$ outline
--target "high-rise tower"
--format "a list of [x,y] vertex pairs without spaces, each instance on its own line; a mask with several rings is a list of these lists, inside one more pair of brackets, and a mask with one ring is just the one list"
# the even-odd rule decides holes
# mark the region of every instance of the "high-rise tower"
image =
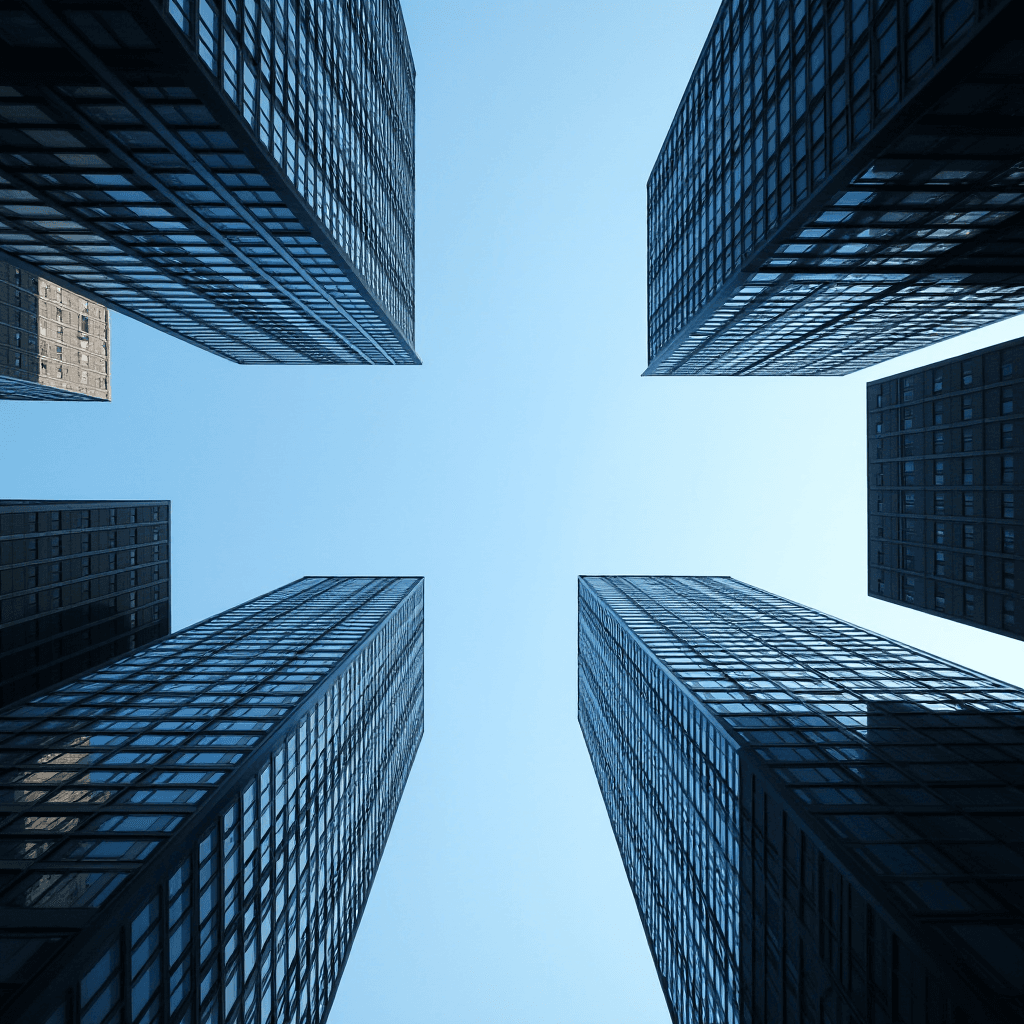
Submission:
[[1024,25],[1017,0],[733,0],[721,6],[648,183],[648,375],[843,374],[1024,311],[1024,142],[1018,98],[1024,78]]
[[1017,588],[1024,585],[1024,464],[1024,339],[1009,342],[867,384],[868,462],[868,592],[874,597],[1024,639],[1024,604]]
[[170,502],[165,502],[0,500],[0,707],[166,635],[170,632]]
[[1024,986],[1024,833],[1023,691],[734,580],[710,577],[582,577],[579,584],[579,715],[582,729],[675,1024],[834,1021],[926,1021],[930,1024],[1006,1024],[1019,1020]]
[[414,69],[399,0],[317,0],[286,4],[272,0],[4,0],[0,13],[0,248],[24,267],[227,358],[243,363],[418,364],[414,349]]
[[0,712],[0,761],[4,771],[0,802],[0,940],[3,950],[0,1016],[10,1024],[148,1023],[319,1024],[329,1010],[423,730],[423,587],[421,579],[307,577],[188,628]]

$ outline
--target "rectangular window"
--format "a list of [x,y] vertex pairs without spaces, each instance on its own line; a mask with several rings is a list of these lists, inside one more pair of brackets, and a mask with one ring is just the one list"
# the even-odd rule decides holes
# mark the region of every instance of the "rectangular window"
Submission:
[[973,581],[975,577],[976,560],[974,556],[969,556],[964,558],[964,576],[965,580]]
[[1009,519],[1015,518],[1015,513],[1014,506],[1015,496],[1013,492],[1004,492],[1002,500],[1002,518]]
[[939,487],[945,483],[945,466],[944,461],[937,461],[934,465],[934,484]]
[[1015,589],[1015,563],[1011,560],[1003,562],[1003,588],[1009,590]]
[[1003,542],[1002,549],[1004,553],[1013,553],[1015,550],[1015,528],[1003,528]]
[[1013,391],[1012,387],[1003,387],[1001,390],[1001,415],[1008,415],[1014,411],[1013,396]]
[[965,459],[963,462],[963,483],[966,485],[974,485],[974,459]]
[[1014,482],[1014,456],[1003,456],[1001,462],[1001,482],[1004,484],[1009,484]]
[[938,432],[933,435],[933,451],[937,454],[943,453],[945,448],[945,436],[944,432]]
[[935,576],[944,576],[946,573],[945,561],[946,557],[944,552],[935,552]]

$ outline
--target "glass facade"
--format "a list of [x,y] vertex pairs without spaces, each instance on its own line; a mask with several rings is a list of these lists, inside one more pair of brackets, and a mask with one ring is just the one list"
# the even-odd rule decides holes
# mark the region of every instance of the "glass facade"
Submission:
[[167,635],[170,631],[170,502],[73,502],[0,500],[0,707]]
[[159,328],[240,363],[418,364],[414,349],[414,67],[398,0],[117,0],[107,3],[60,0],[43,8],[26,0],[5,5],[0,33],[0,247],[23,265]]
[[0,399],[109,400],[109,319],[106,307],[0,259]]
[[175,1024],[320,1022],[330,1007],[423,730],[423,588],[422,579],[305,577],[0,712],[0,908],[0,1014],[12,1024]]
[[1023,27],[1014,0],[728,0],[722,4],[648,183],[649,375],[843,374],[1024,311],[1024,284],[1018,265],[1024,246],[1024,135],[1016,122]]
[[1024,339],[999,345],[868,384],[868,589],[871,596],[1018,638],[1024,638],[1024,605],[1015,585],[1019,578],[1024,586],[1024,534],[1019,521],[1024,495],[1021,465],[1024,454]]
[[583,577],[580,581],[580,722],[675,1022],[919,1022],[923,1024],[981,1024],[1017,1021],[1024,988],[1024,912],[1018,895],[1024,882],[1024,695],[1023,691],[727,577]]

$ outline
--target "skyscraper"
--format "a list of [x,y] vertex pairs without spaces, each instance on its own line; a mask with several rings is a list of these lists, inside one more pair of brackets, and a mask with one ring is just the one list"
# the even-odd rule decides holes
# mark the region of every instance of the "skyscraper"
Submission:
[[326,1019],[423,730],[423,588],[422,579],[307,577],[234,608],[0,712],[3,820],[0,826],[0,941],[3,951],[0,1017],[9,1024],[208,1023],[315,1024]]
[[265,0],[110,0],[10,0],[0,21],[0,247],[24,268],[239,363],[417,364],[413,333],[414,67],[398,0],[318,0],[293,5]]
[[844,374],[1024,310],[1024,164],[1024,135],[1018,123],[1023,25],[1016,0],[838,0],[734,0],[721,6],[648,182],[649,375]]
[[164,636],[170,632],[170,504],[166,502],[125,502],[0,500],[0,707]]
[[106,307],[0,259],[0,399],[109,400],[109,325]]
[[1024,909],[1019,898],[1024,864],[1021,690],[734,580],[714,577],[583,577],[579,585],[579,713],[581,726],[675,1024],[835,1021],[920,1021],[929,1024],[992,1024],[1019,1021],[1024,984]]
[[1019,520],[1024,506],[1024,422],[1024,338],[868,384],[868,590],[871,596],[1023,639],[1024,609],[1016,586],[1024,584],[1024,534]]

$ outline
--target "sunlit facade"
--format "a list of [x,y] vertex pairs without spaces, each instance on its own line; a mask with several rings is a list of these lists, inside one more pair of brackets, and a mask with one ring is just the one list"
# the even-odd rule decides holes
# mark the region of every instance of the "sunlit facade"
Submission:
[[648,182],[648,375],[844,374],[1024,311],[1024,166],[1024,136],[1019,127],[1020,50],[1024,29],[1016,0],[738,0],[722,4]]
[[1017,588],[1024,587],[1024,465],[1024,338],[867,384],[868,540],[868,591],[873,597],[1024,640],[1024,599]]
[[417,578],[307,577],[227,611],[0,712],[0,811],[0,939],[6,952],[0,988],[0,1015],[6,1024],[243,1024],[319,1024],[328,1013],[423,730],[423,582]]
[[918,1020],[932,1024],[984,1024],[1017,1021],[1024,983],[1024,913],[1015,894],[1024,873],[1021,756],[1023,691],[735,580],[717,577],[581,577],[579,587],[579,715],[582,729],[675,1024]]
[[103,305],[0,259],[0,400],[110,400],[110,338],[108,310]]
[[249,0],[113,0],[107,3],[61,0],[47,5],[13,0],[0,18],[0,248],[26,268],[239,363],[415,364],[414,335],[414,69],[399,0]]

